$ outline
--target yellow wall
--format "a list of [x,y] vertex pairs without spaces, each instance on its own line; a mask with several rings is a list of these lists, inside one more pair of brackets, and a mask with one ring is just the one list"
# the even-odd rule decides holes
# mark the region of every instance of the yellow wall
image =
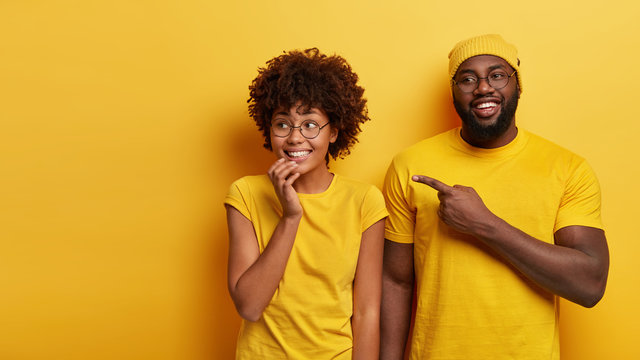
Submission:
[[633,180],[640,177],[638,154],[633,142],[640,130],[637,114],[640,74],[637,64],[640,53],[640,4],[625,0],[574,2],[540,0],[531,6],[512,1],[399,1],[395,2],[353,1],[206,1],[202,0],[0,1],[0,359],[231,359],[239,321],[226,290],[226,226],[222,200],[230,182],[243,175],[264,172],[272,160],[246,111],[247,87],[258,66],[284,50],[314,46],[344,55],[360,76],[370,103],[371,118],[351,156],[332,165],[335,171],[379,185],[392,155],[410,144],[456,125],[446,77],[447,53],[456,41],[477,34],[497,31],[520,48],[524,89],[517,123],[588,158],[599,176],[603,191],[603,211],[612,257],[607,293],[598,307],[588,310],[562,302],[563,359],[640,359],[637,336],[640,332],[637,219],[640,191]]

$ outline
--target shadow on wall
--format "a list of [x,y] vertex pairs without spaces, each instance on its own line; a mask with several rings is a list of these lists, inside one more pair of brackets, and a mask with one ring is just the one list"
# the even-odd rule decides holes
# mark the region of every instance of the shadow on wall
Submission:
[[209,173],[215,184],[219,184],[213,192],[212,203],[209,207],[213,210],[210,219],[203,230],[201,278],[200,287],[202,293],[197,300],[200,304],[197,308],[203,310],[196,322],[199,326],[199,351],[203,359],[229,359],[234,357],[236,340],[240,323],[240,318],[228,293],[226,276],[227,272],[228,240],[225,209],[223,202],[230,185],[236,180],[247,175],[265,174],[275,159],[274,155],[263,147],[264,139],[254,122],[246,116],[243,111],[234,111],[229,117],[237,119],[229,122],[230,128],[224,130],[225,135],[222,139],[219,132],[211,135],[212,155],[205,158],[215,160],[206,165],[210,168]]
[[428,95],[424,96],[418,109],[419,113],[410,121],[412,131],[406,134],[406,139],[400,139],[404,144],[403,148],[413,145],[417,142],[431,137],[441,133],[460,126],[461,121],[454,107],[450,86],[443,86],[442,83],[446,84],[446,80],[442,79],[435,82],[438,85],[431,85],[438,88],[428,91],[424,90]]
[[437,125],[438,133],[460,126],[461,121],[457,113],[453,104],[453,100],[450,88],[445,88],[440,92],[441,102],[442,106],[440,106],[436,109],[436,113],[438,113],[441,120]]
[[275,155],[270,151],[263,147],[264,142],[264,138],[252,120],[244,119],[243,126],[239,126],[231,131],[227,140],[229,143],[228,149],[224,149],[228,155],[229,166],[222,169],[232,175],[229,184],[239,178],[248,175],[266,174],[268,169],[276,159]]

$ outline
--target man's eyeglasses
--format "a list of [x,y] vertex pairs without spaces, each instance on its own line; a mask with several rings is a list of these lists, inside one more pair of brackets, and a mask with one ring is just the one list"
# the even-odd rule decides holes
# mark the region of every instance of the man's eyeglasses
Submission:
[[295,126],[283,120],[277,120],[271,123],[271,127],[273,135],[279,137],[288,137],[293,129],[298,128],[302,136],[308,139],[313,139],[317,137],[322,129],[327,126],[329,122],[321,126],[316,122],[312,120],[306,120],[302,122],[300,126]]
[[506,72],[498,71],[490,73],[488,77],[478,77],[474,75],[470,74],[463,74],[459,80],[452,79],[452,83],[456,85],[463,93],[471,93],[477,89],[481,80],[487,80],[488,84],[495,90],[499,90],[507,86],[511,77],[517,72],[515,70],[510,76]]

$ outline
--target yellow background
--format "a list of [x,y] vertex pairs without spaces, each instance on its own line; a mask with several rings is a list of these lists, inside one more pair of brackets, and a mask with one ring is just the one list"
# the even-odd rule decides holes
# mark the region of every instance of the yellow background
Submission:
[[562,348],[564,359],[640,359],[637,339],[640,329],[637,226],[640,191],[635,181],[640,175],[636,138],[640,128],[637,112],[639,102],[640,6],[636,1],[575,1],[541,0],[528,5],[513,1],[395,1],[247,1],[161,0],[62,1],[4,0],[0,4],[0,359],[232,359],[239,320],[226,291],[226,224],[222,201],[230,183],[242,175],[263,173],[273,160],[246,112],[247,88],[258,67],[284,50],[316,46],[326,52],[344,55],[359,75],[368,97],[371,118],[351,156],[330,166],[339,173],[380,185],[391,156],[412,143],[457,125],[447,82],[447,53],[458,40],[482,33],[499,33],[519,47],[524,87],[517,123],[588,158],[600,179],[603,193],[603,215],[611,252],[611,267],[606,297],[592,310],[562,302]]

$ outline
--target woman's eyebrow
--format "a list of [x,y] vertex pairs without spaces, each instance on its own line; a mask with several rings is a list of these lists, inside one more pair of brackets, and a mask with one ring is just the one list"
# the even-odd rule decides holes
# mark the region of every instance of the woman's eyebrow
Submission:
[[319,114],[321,113],[318,109],[314,108],[308,108],[302,113],[303,115],[312,114]]

